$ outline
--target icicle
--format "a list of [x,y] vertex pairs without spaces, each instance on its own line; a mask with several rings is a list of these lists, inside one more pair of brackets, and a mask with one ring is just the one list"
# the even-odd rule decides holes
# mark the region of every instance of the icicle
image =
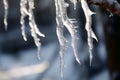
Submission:
[[25,20],[24,19],[28,13],[27,10],[26,6],[27,8],[27,0],[21,0],[20,3],[20,12],[21,14],[20,21],[22,34],[24,40],[27,41],[26,35],[25,32]]
[[[71,36],[71,44],[73,49],[74,55],[76,59],[76,60],[80,65],[80,63],[78,56],[77,47],[76,44],[77,38],[76,34],[77,36],[76,31],[73,24],[71,23],[73,23],[66,15],[66,19],[64,19],[63,23],[69,32]],[[68,18],[68,19],[67,20],[67,18]]]
[[60,17],[58,16],[56,16],[56,20],[58,25],[57,24],[57,29],[56,30],[59,42],[60,46],[60,52],[59,50],[60,58],[60,68],[61,66],[60,72],[61,74],[61,78],[63,78],[63,74],[64,62],[64,52],[66,48],[66,44],[67,40],[65,38],[63,34],[63,25],[64,27],[63,23],[58,22],[60,21]]
[[35,43],[35,44],[38,48],[38,59],[40,59],[40,57],[39,53],[41,45],[40,40],[38,37],[39,36],[45,37],[45,35],[40,32],[35,22],[33,11],[34,7],[34,0],[28,0],[28,4],[29,8],[28,11],[29,15],[28,13],[29,19],[29,23],[31,30],[31,34],[34,39]]
[[63,34],[63,29],[64,27],[68,30],[70,34],[72,39],[71,38],[71,43],[74,54],[75,57],[77,62],[80,63],[78,56],[77,48],[76,45],[76,41],[77,39],[75,27],[77,27],[73,24],[77,22],[76,21],[75,19],[69,19],[67,15],[67,10],[66,10],[69,5],[68,3],[67,3],[63,0],[55,0],[56,11],[56,15],[57,29],[56,29],[59,42],[60,46],[60,50],[59,55],[60,53],[60,57],[61,61],[60,59],[61,64],[60,62],[61,68],[60,73],[61,71],[61,77],[63,77],[63,73],[64,63],[64,51],[66,47],[65,42],[66,44],[66,40]]
[[[45,35],[40,32],[35,22],[33,11],[34,7],[34,0],[21,0],[20,5],[21,9],[20,7],[21,15],[21,21],[20,19],[22,34],[25,41],[27,40],[25,32],[25,22],[24,18],[28,15],[29,19],[29,25],[31,29],[31,36],[33,37],[36,47],[37,45],[38,51],[38,55],[37,53],[38,59],[40,59],[40,55],[39,54],[41,45],[40,40],[38,37],[38,36],[45,37]],[[27,6],[28,3],[28,9],[26,8]]]
[[8,1],[7,0],[3,0],[4,8],[5,12],[4,16],[4,20],[5,30],[7,30],[7,25],[8,25],[7,21],[8,9]]
[[81,1],[81,5],[85,15],[86,19],[86,23],[85,27],[87,32],[88,38],[89,54],[90,54],[90,64],[91,66],[93,56],[92,55],[93,42],[92,38],[93,38],[97,41],[98,41],[96,36],[93,31],[91,27],[92,21],[91,16],[95,13],[93,12],[89,9],[87,2],[85,1],[87,0],[79,0]]
[[58,39],[60,46],[60,52],[59,50],[60,58],[60,74],[61,78],[63,78],[63,74],[64,64],[64,51],[66,47],[65,42],[66,44],[66,40],[63,34],[63,29],[64,25],[63,25],[60,12],[59,8],[58,4],[59,6],[58,1],[59,0],[55,0],[56,12],[56,18],[57,26],[56,31]]

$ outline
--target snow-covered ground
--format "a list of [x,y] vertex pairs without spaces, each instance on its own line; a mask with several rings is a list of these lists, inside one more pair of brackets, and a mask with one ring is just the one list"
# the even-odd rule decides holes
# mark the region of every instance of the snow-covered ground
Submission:
[[[0,80],[34,80],[59,80],[60,78],[60,74],[59,70],[60,70],[59,50],[57,42],[52,42],[42,47],[41,50],[40,54],[41,56],[41,60],[38,60],[37,56],[37,52],[36,48],[26,50],[22,50],[18,52],[19,56],[17,57],[15,57],[11,55],[4,54],[0,54]],[[104,69],[91,78],[88,77],[90,73],[89,74],[89,69],[83,64],[80,65],[75,61],[71,47],[67,47],[69,48],[66,50],[64,59],[65,59],[64,77],[64,80],[80,80],[78,79],[85,80],[110,80],[109,77],[109,73],[107,69]],[[83,54],[79,57],[82,59],[82,56],[84,56],[84,58],[83,59],[86,57],[84,55],[81,50],[81,54]],[[86,61],[84,60],[82,60],[82,61]],[[88,58],[87,56],[86,59]]]

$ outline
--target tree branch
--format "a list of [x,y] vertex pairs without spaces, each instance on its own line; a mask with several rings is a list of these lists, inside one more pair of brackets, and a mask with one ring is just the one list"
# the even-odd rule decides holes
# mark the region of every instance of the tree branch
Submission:
[[106,9],[110,12],[114,14],[116,14],[120,16],[120,3],[116,0],[87,0],[88,3],[97,5]]

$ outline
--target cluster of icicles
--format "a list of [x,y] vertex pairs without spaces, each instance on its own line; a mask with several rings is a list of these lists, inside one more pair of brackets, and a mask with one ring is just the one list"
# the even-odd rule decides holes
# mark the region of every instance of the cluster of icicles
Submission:
[[[78,56],[78,53],[76,43],[77,38],[78,38],[76,34],[76,29],[74,28],[78,27],[74,24],[77,22],[76,19],[70,19],[67,15],[67,7],[69,7],[69,4],[63,0],[55,0],[56,14],[56,20],[57,26],[56,31],[58,38],[60,46],[60,52],[59,50],[60,58],[60,64],[61,70],[60,68],[61,76],[62,78],[63,76],[64,60],[64,52],[66,48],[66,43],[67,41],[64,36],[63,30],[64,26],[69,32],[71,36],[71,44],[76,61],[80,64],[80,60]],[[27,41],[27,38],[25,32],[25,21],[24,19],[27,15],[29,18],[29,24],[31,32],[31,36],[33,37],[36,47],[37,45],[38,51],[38,56],[39,60],[40,58],[39,54],[41,45],[39,36],[44,37],[46,36],[40,32],[35,22],[33,11],[34,7],[34,0],[20,0],[20,8],[21,16],[20,20],[21,28],[22,35],[24,40]],[[93,12],[89,9],[87,2],[85,1],[87,0],[79,0],[80,2],[81,2],[81,5],[85,15],[86,19],[85,29],[86,29],[88,37],[88,42],[90,58],[90,64],[91,66],[92,58],[92,52],[93,44],[93,40],[92,38],[96,39],[97,41],[97,39],[93,31],[92,32],[91,23],[92,23],[91,16],[95,13]],[[8,8],[8,4],[7,0],[3,0],[4,7],[5,11],[4,19],[5,29],[7,29],[7,22]],[[70,0],[74,5],[74,9],[76,9],[76,5],[78,1],[78,0],[71,0]]]

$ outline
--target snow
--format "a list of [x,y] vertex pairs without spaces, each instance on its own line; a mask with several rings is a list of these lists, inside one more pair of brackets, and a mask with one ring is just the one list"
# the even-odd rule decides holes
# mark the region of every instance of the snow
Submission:
[[[56,47],[56,43],[50,43],[52,44],[48,44],[47,46],[42,47],[41,53],[43,53],[42,57],[45,56],[46,56],[45,58],[41,58],[41,60],[38,60],[37,56],[36,55],[37,52],[36,49],[33,49],[21,51],[17,54],[21,54],[20,55],[18,58],[14,58],[14,57],[10,55],[6,55],[2,54],[0,56],[0,65],[1,63],[0,68],[1,70],[5,70],[6,73],[6,71],[8,72],[4,75],[8,76],[7,75],[9,72],[10,74],[12,77],[13,78],[17,79],[18,80],[18,79],[23,80],[30,80],[28,79],[33,80],[37,80],[34,78],[37,78],[41,72],[34,70],[35,68],[32,67],[33,66],[39,69],[40,69],[40,64],[42,66],[42,63],[43,65],[45,69],[45,70],[43,70],[44,72],[49,66],[49,62],[51,57],[52,58],[51,56],[55,55],[54,54],[54,50]],[[33,70],[32,73],[28,71],[27,72],[27,67],[29,70],[30,66],[32,69]],[[24,74],[20,74],[22,73],[22,69],[23,71],[25,67],[26,68],[26,72],[25,70]],[[15,74],[11,74],[11,72],[13,73],[17,72],[15,71],[19,72]],[[2,77],[0,74],[1,78],[0,79],[2,79]],[[39,65],[38,68],[37,65],[38,65]],[[20,69],[21,71],[18,70]],[[11,77],[7,77],[10,78],[11,78]],[[41,70],[42,68],[41,66]],[[37,71],[37,75],[36,73]],[[47,66],[44,66],[45,65]],[[59,69],[58,70],[59,72]]]

